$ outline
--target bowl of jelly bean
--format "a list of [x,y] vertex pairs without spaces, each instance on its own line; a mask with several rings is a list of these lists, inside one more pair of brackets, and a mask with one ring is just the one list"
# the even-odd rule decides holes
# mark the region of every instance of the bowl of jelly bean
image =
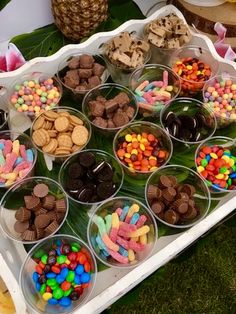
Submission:
[[152,174],[147,181],[145,189],[145,198],[149,208],[157,219],[165,225],[176,228],[188,228],[196,224],[207,215],[210,207],[211,199],[209,190],[206,183],[198,173],[187,167],[178,165],[168,165],[159,169]]
[[216,136],[207,140],[200,144],[196,151],[195,158],[195,162],[197,171],[205,181],[209,187],[212,194],[217,194],[225,192],[235,192],[236,188],[236,149],[235,140],[227,137],[220,136]]
[[0,164],[1,168],[0,181],[0,188],[8,188],[15,183],[19,182],[26,177],[33,175],[34,170],[37,157],[37,151],[34,147],[30,137],[26,134],[8,130],[0,132]]
[[103,84],[89,91],[83,99],[82,108],[83,113],[87,116],[95,130],[98,131],[104,135],[114,135],[120,129],[130,123],[134,120],[136,116],[138,111],[137,102],[135,96],[132,91],[125,87],[121,85],[113,83],[106,83],[108,84]]
[[158,236],[157,226],[154,217],[146,206],[140,202],[130,197],[117,197],[106,201],[96,208],[89,221],[87,232],[88,242],[96,257],[103,263],[108,266],[120,268],[127,268],[136,266],[143,262],[152,252]]
[[162,110],[160,115],[160,119],[162,127],[167,131],[174,140],[180,142],[188,144],[197,144],[210,137],[213,135],[216,129],[216,119],[214,115],[210,109],[206,107],[203,103],[195,99],[182,97],[184,98],[177,98],[166,105]]
[[61,84],[56,77],[46,73],[39,72],[35,72],[26,74],[19,79],[14,82],[10,88],[8,93],[9,95],[9,106],[15,110],[20,113],[24,113],[33,120],[37,116],[41,113],[57,106],[61,98],[62,94],[62,88]]
[[222,128],[226,127],[231,124],[235,125],[236,121],[236,77],[233,77],[226,73],[214,77],[207,82],[204,86],[203,91],[203,101],[209,108],[214,114],[217,120],[217,128]]
[[123,169],[119,162],[111,155],[107,152],[95,149],[88,149],[68,158],[62,165],[59,172],[59,181],[69,198],[78,204],[94,205],[114,196],[118,193],[123,183],[124,175]]
[[46,313],[50,314],[59,313],[71,313],[78,309],[89,297],[94,287],[96,280],[97,268],[96,261],[93,254],[87,245],[82,240],[70,235],[59,234],[53,236],[46,240],[41,241],[30,250],[22,266],[19,280],[22,293],[29,307],[34,311],[38,313]]
[[180,91],[180,81],[178,77],[169,67],[159,64],[148,64],[144,66],[135,70],[131,75],[129,84],[130,88],[134,93],[136,97],[139,111],[144,117],[153,116],[159,116],[161,109],[170,101],[177,97]]
[[202,89],[204,85],[209,79],[217,74],[219,68],[219,64],[217,60],[213,57],[210,51],[201,47],[195,46],[185,46],[175,51],[172,56],[170,61],[172,70],[177,74],[180,79],[181,85],[181,89],[180,96],[193,97],[201,93]]
[[49,237],[58,231],[65,221],[68,213],[68,199],[59,183],[52,179],[45,177],[40,177],[36,176],[32,177],[26,178],[15,184],[5,193],[1,200],[0,206],[0,216],[1,218],[0,225],[6,236],[15,241],[26,244],[31,244],[39,242]]
[[170,137],[165,130],[153,123],[144,121],[140,122],[134,122],[117,132],[113,142],[113,149],[115,157],[123,167],[125,172],[129,175],[134,177],[137,179],[146,179],[152,172],[168,163],[172,155],[173,149],[173,145]]

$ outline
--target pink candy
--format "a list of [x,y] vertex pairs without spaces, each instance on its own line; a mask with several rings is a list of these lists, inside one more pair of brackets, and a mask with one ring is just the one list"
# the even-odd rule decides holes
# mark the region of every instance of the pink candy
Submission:
[[111,251],[113,250],[108,250],[109,254],[117,261],[122,264],[128,264],[129,260],[128,261],[128,257],[125,257],[120,254],[117,252]]

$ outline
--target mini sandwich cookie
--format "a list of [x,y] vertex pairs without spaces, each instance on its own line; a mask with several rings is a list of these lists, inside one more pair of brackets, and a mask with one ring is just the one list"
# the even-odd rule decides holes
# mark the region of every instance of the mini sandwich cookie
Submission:
[[39,116],[35,121],[33,125],[33,133],[32,138],[35,144],[42,149],[43,152],[48,154],[55,155],[68,155],[78,151],[83,148],[88,141],[89,137],[89,132],[84,123],[80,118],[75,115],[71,114],[66,111],[62,111],[58,112],[54,111],[48,111]]

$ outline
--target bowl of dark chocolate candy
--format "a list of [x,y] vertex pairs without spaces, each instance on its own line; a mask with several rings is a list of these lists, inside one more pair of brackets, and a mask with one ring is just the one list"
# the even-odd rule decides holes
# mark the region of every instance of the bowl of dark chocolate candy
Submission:
[[79,153],[68,158],[62,165],[59,174],[59,181],[61,185],[70,199],[76,202],[89,205],[99,203],[116,195],[122,186],[124,174],[121,166],[113,156],[104,151],[93,149],[90,149],[79,152]]
[[107,83],[94,88],[87,93],[83,100],[82,107],[82,111],[87,117],[95,128],[104,134],[113,134],[123,127],[130,123],[134,120],[136,116],[138,111],[136,99],[134,94],[127,88],[121,85],[112,83]]
[[27,244],[30,244],[38,242],[49,237],[57,232],[63,224],[67,216],[68,210],[68,199],[61,186],[55,180],[45,177],[29,177],[15,184],[6,192],[2,198],[0,206],[0,224],[3,231],[7,236],[13,240]]
[[169,134],[171,138],[179,142],[190,144],[197,144],[209,138],[213,135],[216,130],[217,121],[214,115],[210,109],[206,107],[203,103],[195,99],[187,98],[177,98],[171,102],[162,109],[160,117],[160,121],[162,126]]
[[147,181],[145,189],[145,198],[149,208],[157,219],[165,225],[176,228],[187,228],[196,224],[206,216],[209,210],[211,201],[210,193],[206,183],[199,174],[187,167],[178,165],[168,165],[159,169],[152,174]]

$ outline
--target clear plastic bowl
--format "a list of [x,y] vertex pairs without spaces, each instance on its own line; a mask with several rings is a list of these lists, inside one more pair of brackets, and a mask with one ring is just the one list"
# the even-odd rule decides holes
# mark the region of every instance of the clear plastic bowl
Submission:
[[[45,80],[51,78],[53,79],[53,84],[58,90],[59,94],[60,94],[54,107],[59,105],[60,100],[62,96],[62,88],[61,84],[58,79],[54,76],[47,73],[39,72],[35,72],[31,73],[28,73],[24,75],[19,79],[15,81],[14,82],[10,87],[8,91],[8,96],[9,108],[11,108],[16,111],[19,112],[11,101],[11,97],[15,92],[15,86],[18,85],[22,85],[25,81],[38,80]],[[33,112],[26,111],[22,111],[22,113],[26,115],[32,120],[42,112],[45,110],[40,109],[37,113]]]
[[49,188],[49,192],[53,195],[58,199],[62,197],[61,196],[65,198],[66,206],[66,210],[65,215],[63,219],[59,225],[58,229],[51,234],[42,239],[47,239],[53,234],[57,232],[63,224],[67,217],[69,204],[68,203],[68,199],[61,186],[55,180],[45,177],[31,177],[23,180],[17,183],[10,188],[4,195],[1,201],[0,215],[1,219],[0,221],[0,225],[5,234],[11,239],[15,241],[27,244],[37,243],[43,240],[41,239],[31,241],[23,240],[20,233],[17,233],[14,228],[14,225],[16,221],[15,214],[18,208],[24,205],[24,196],[31,194],[35,185],[42,183],[46,184]]
[[118,147],[119,141],[122,140],[123,142],[125,135],[135,133],[140,133],[144,132],[152,134],[162,142],[162,148],[168,152],[168,155],[164,162],[161,165],[161,167],[167,164],[171,158],[173,151],[173,145],[170,137],[167,132],[157,125],[149,122],[142,121],[140,122],[134,122],[126,127],[125,127],[118,131],[113,141],[113,151],[114,155],[118,161],[122,166],[126,174],[141,180],[147,179],[153,171],[147,171],[145,172],[137,170],[132,169],[125,165],[119,157],[118,157],[116,152]]
[[[226,127],[231,124],[236,123],[236,77],[231,76],[225,72],[220,75],[218,75],[212,78],[207,82],[205,84],[203,90],[203,101],[206,106],[213,112],[216,118],[217,122],[217,127],[218,129]],[[215,90],[212,92],[216,92],[216,96],[212,97],[212,96],[209,97],[210,93],[208,93],[208,88],[214,88],[215,84],[219,84],[223,86],[220,87],[221,91],[220,90],[221,96]],[[226,86],[224,86],[230,80],[234,86],[233,87],[234,90]],[[227,101],[222,97],[228,97]],[[231,96],[229,101],[229,95]],[[224,101],[227,104],[223,104]],[[222,107],[224,108],[219,108]]]
[[[161,110],[165,104],[177,97],[180,91],[180,81],[178,77],[169,67],[159,64],[148,64],[134,71],[131,75],[129,85],[131,89],[135,93],[137,100],[139,108],[139,112],[145,116],[159,116]],[[163,82],[163,74],[165,70],[168,74],[168,86],[173,86],[173,88],[170,92],[170,98],[166,100],[157,101],[156,107],[150,104],[142,97],[140,98],[135,92],[136,88],[144,82],[147,81],[150,83],[155,82],[153,81]]]
[[[76,101],[78,101],[78,106],[80,107],[83,99],[86,94],[90,89],[84,90],[85,91],[80,91],[76,90],[65,84],[64,80],[63,79],[67,71],[69,70],[68,65],[69,61],[74,57],[78,57],[84,54],[81,53],[79,54],[75,54],[68,56],[59,63],[57,73],[58,80],[59,80],[63,87],[64,91],[73,96]],[[104,59],[103,56],[99,55],[92,55],[96,62],[104,66],[105,66],[105,70],[101,77],[101,83],[105,83],[110,75],[106,67],[106,64]],[[92,54],[86,53],[87,55],[91,55]]]
[[[84,114],[79,111],[75,109],[70,107],[60,106],[61,107],[56,107],[52,109],[51,110],[55,112],[61,112],[65,111],[71,114],[72,115],[74,115],[79,118],[84,122],[84,126],[87,128],[89,135],[86,143],[82,146],[80,150],[83,150],[89,142],[91,137],[92,130],[89,121]],[[68,157],[72,155],[77,153],[79,151],[76,151],[73,153],[65,155],[58,155],[47,153],[46,153],[38,146],[32,141],[34,145],[37,149],[39,151],[43,154],[47,155],[54,158],[56,161],[61,162],[65,160]],[[35,119],[32,124],[30,131],[30,135],[32,139],[32,137],[34,130],[34,125],[43,113]]]
[[[211,202],[211,198],[209,190],[205,182],[198,173],[184,166],[176,165],[169,165],[162,167],[153,173],[149,178],[146,183],[145,192],[145,198],[149,208],[152,212],[155,217],[162,223],[170,227],[179,228],[188,228],[196,224],[206,216],[209,210]],[[161,175],[168,176],[175,176],[178,183],[189,184],[195,187],[196,191],[193,198],[199,210],[199,214],[195,218],[191,220],[182,221],[181,224],[171,224],[167,222],[152,211],[151,206],[148,199],[147,192],[150,185],[159,185],[159,180]]]
[[[106,84],[100,85],[89,91],[86,95],[83,100],[82,106],[82,110],[84,114],[90,121],[90,122],[94,128],[104,135],[113,135],[120,129],[130,123],[134,120],[138,112],[137,103],[135,96],[129,89],[121,85],[112,83],[108,83]],[[133,108],[135,110],[133,118],[126,124],[120,127],[109,128],[105,128],[99,127],[93,123],[92,119],[91,118],[91,111],[89,107],[89,102],[95,100],[98,96],[102,96],[106,98],[108,100],[113,98],[119,94],[119,93],[123,92],[128,95],[128,96],[130,100],[129,106]]]
[[211,70],[211,74],[208,80],[203,81],[199,82],[192,80],[185,79],[178,75],[181,83],[181,88],[180,95],[183,96],[188,97],[192,97],[196,96],[199,92],[201,92],[203,87],[205,83],[209,81],[209,79],[217,74],[219,69],[219,63],[212,55],[210,51],[201,47],[192,45],[188,45],[176,50],[171,57],[170,61],[170,65],[172,69],[173,68],[176,62],[180,61],[181,59],[190,57],[192,58],[196,58],[205,63],[206,64],[210,65]]
[[[169,133],[171,138],[179,142],[187,144],[197,144],[209,138],[213,135],[216,130],[217,123],[215,118],[211,111],[201,102],[195,99],[190,98],[186,98],[177,98],[169,103],[163,108],[161,112],[160,117],[161,126]],[[196,114],[200,114],[204,117],[205,121],[205,125],[199,129],[201,136],[199,140],[188,141],[188,140],[181,139],[176,136],[172,135],[169,131],[167,123],[165,121],[165,117],[173,112],[177,117],[183,115],[195,118]]]
[[32,176],[34,174],[34,170],[37,159],[37,150],[35,149],[31,139],[27,134],[13,131],[9,130],[5,130],[7,131],[0,131],[0,140],[2,139],[14,141],[15,140],[19,140],[20,145],[25,145],[26,150],[30,148],[33,152],[33,158],[34,158],[31,166],[29,169],[29,170],[24,176],[13,183],[6,186],[1,183],[0,186],[0,188],[5,188],[7,189],[17,182],[19,182],[26,177]]
[[124,178],[124,174],[123,170],[121,166],[113,156],[106,152],[101,150],[93,149],[87,149],[72,156],[65,160],[60,169],[58,178],[60,183],[68,197],[72,200],[78,204],[91,205],[98,204],[104,201],[104,200],[97,202],[85,202],[79,201],[75,198],[70,195],[68,191],[67,193],[66,185],[68,177],[68,170],[71,164],[75,163],[78,159],[79,154],[89,152],[93,153],[95,156],[96,162],[102,161],[106,161],[111,164],[115,172],[113,176],[113,181],[117,186],[116,191],[108,198],[111,198],[115,196],[119,191],[123,183]]
[[[197,158],[199,155],[199,153],[204,146],[211,146],[209,147],[217,146],[221,146],[234,151],[234,156],[236,156],[236,144],[235,139],[229,138],[230,137],[219,136],[215,136],[213,137],[208,139],[201,143],[196,150],[195,155],[195,163],[196,169],[198,169]],[[203,177],[209,188],[211,193],[212,193],[212,198],[214,195],[214,197],[218,195],[221,196],[223,196],[222,192],[223,193],[229,193],[236,192],[236,189],[232,190],[228,190],[220,187],[213,187],[208,180],[207,180]],[[200,175],[202,178],[201,174]]]
[[[128,197],[117,197],[103,203],[98,207],[95,210],[90,218],[87,230],[87,236],[89,244],[93,251],[95,255],[101,262],[107,266],[112,267],[125,269],[139,265],[150,256],[155,246],[158,235],[157,225],[153,216],[149,209],[143,204],[135,199]],[[150,228],[149,234],[147,236],[147,244],[144,250],[139,252],[135,253],[135,261],[131,262],[128,264],[123,264],[110,257],[107,259],[105,255],[99,249],[96,243],[95,239],[98,234],[98,228],[95,222],[97,216],[104,218],[108,215],[114,213],[117,208],[121,208],[125,206],[130,206],[133,204],[138,204],[140,208],[138,213],[141,215],[145,215],[147,218],[145,225],[148,225]]]
[[[75,237],[70,235],[58,234],[44,240],[36,245],[29,251],[25,260],[21,268],[19,280],[21,292],[23,295],[30,309],[38,313],[42,314],[46,313],[49,314],[62,313],[66,314],[71,313],[78,309],[81,305],[85,303],[91,294],[94,288],[96,282],[97,270],[97,266],[96,261],[93,254],[87,245],[81,240]],[[75,243],[79,244],[83,250],[83,251],[89,258],[91,265],[91,280],[89,286],[85,289],[83,293],[77,301],[72,301],[71,306],[65,307],[58,305],[50,305],[42,299],[42,295],[36,290],[34,280],[33,282],[32,275],[35,270],[36,263],[33,258],[39,252],[47,251],[51,249],[54,245],[57,245],[58,241],[70,244]]]

